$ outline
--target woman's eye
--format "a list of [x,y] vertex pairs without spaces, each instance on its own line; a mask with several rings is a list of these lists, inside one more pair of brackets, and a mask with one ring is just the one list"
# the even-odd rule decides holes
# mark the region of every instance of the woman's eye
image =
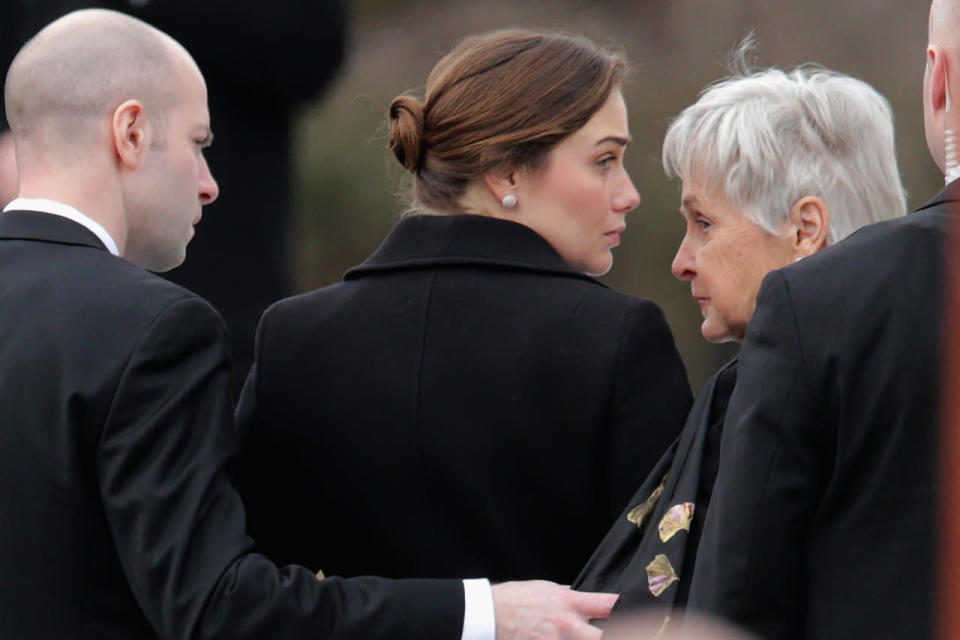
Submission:
[[701,228],[705,230],[710,229],[711,225],[710,221],[701,217],[696,218],[696,222]]
[[612,156],[606,156],[597,161],[597,165],[602,168],[608,168],[610,164],[614,162],[615,158]]

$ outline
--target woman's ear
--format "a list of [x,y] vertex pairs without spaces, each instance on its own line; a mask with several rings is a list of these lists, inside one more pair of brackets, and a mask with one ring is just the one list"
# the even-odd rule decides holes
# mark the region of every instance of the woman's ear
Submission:
[[797,259],[812,255],[826,247],[830,224],[830,214],[827,204],[822,198],[815,196],[805,196],[796,201],[791,208],[790,213],[791,236],[794,251]]
[[112,118],[112,130],[113,144],[119,163],[128,168],[137,168],[150,145],[150,129],[143,106],[138,100],[128,100],[117,107]]
[[[499,170],[487,172],[483,176],[484,182],[494,199],[498,203],[504,208],[513,208],[516,204],[517,172],[512,169],[507,170]],[[513,195],[513,204],[508,207],[503,203],[510,203],[509,199],[505,201],[504,198],[509,195]]]

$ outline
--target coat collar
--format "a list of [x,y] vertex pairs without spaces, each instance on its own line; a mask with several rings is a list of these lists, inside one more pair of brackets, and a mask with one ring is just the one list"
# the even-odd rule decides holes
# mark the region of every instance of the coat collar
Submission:
[[960,201],[960,178],[949,183],[945,187],[926,203],[915,210],[920,211],[947,203]]
[[375,253],[362,264],[347,271],[343,279],[349,280],[380,272],[444,266],[481,266],[544,273],[581,279],[605,286],[593,278],[570,268],[549,244],[536,232],[521,224],[485,216],[464,214],[445,216],[420,215],[401,219]]
[[0,214],[0,239],[8,239],[31,240],[63,244],[87,246],[105,251],[108,250],[95,234],[80,224],[62,216],[34,211],[12,210]]

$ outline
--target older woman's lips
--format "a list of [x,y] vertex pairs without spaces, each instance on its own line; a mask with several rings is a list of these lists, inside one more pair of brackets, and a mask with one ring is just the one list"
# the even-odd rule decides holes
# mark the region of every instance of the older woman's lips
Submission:
[[625,227],[621,227],[612,231],[603,234],[612,241],[612,246],[618,246],[620,243],[620,235],[625,229]]
[[699,304],[701,311],[703,311],[709,302],[710,299],[705,297],[694,296],[694,300]]

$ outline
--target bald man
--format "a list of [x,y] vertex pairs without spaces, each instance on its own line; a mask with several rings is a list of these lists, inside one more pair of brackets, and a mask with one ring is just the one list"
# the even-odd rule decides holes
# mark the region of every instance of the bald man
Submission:
[[960,199],[957,162],[945,154],[954,132],[960,130],[960,79],[960,0],[935,0],[931,8],[923,98],[926,137],[931,155],[946,177],[947,186],[917,211],[903,218],[870,226],[824,252],[766,276],[740,357],[739,379],[727,413],[716,487],[705,525],[688,605],[737,621],[766,640],[931,639],[935,598],[938,408],[945,251]]
[[600,594],[579,594],[550,583],[506,583],[490,589],[484,581],[316,578],[311,569],[275,566],[257,553],[245,533],[243,505],[225,473],[236,449],[226,330],[216,312],[202,299],[148,271],[165,271],[181,263],[204,205],[215,200],[219,192],[202,153],[212,138],[204,79],[190,55],[170,37],[133,18],[102,9],[71,13],[46,27],[21,49],[6,75],[5,102],[19,166],[19,194],[0,218],[0,638],[465,638],[598,638],[599,632],[586,621],[606,616],[616,597]]

